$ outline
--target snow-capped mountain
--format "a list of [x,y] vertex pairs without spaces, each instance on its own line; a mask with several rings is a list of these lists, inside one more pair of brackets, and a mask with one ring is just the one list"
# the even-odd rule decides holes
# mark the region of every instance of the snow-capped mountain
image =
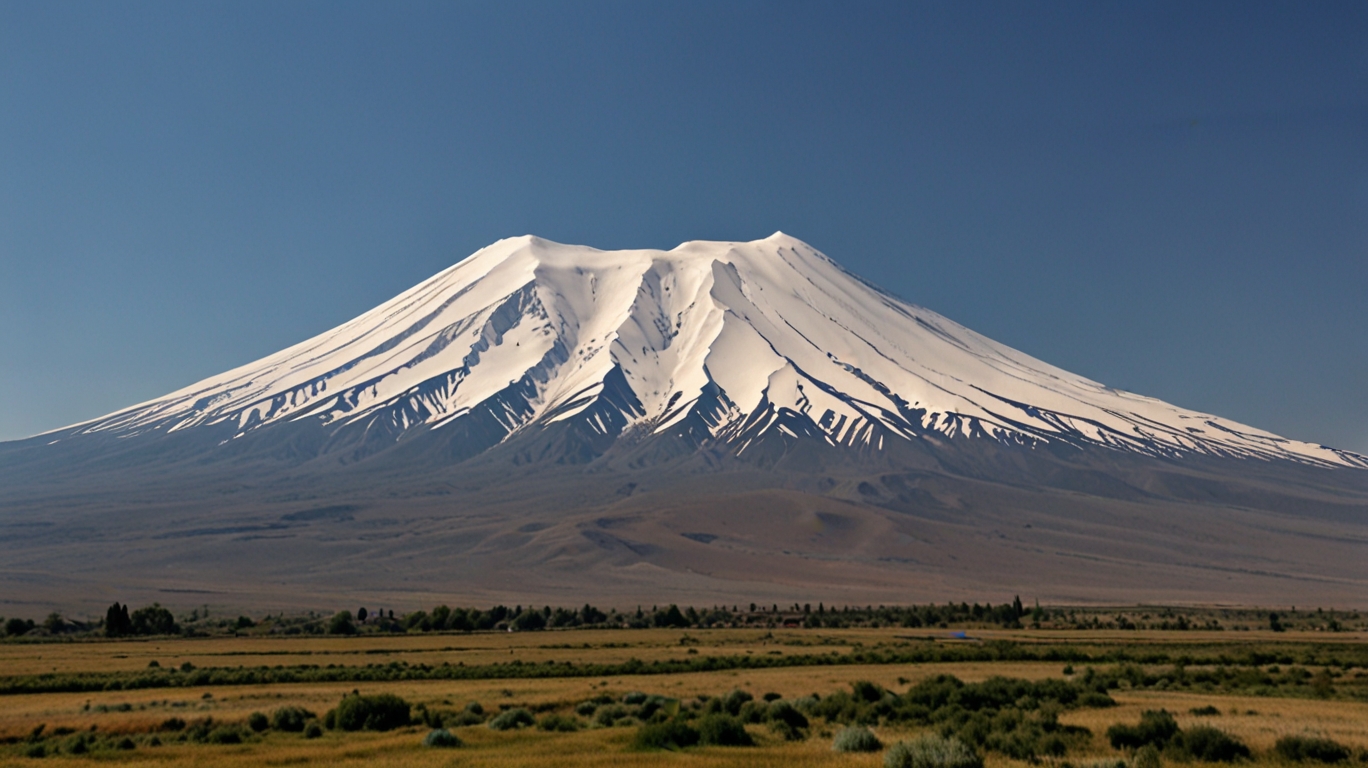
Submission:
[[258,361],[106,417],[0,447],[0,593],[100,610],[113,595],[148,602],[181,596],[238,607],[492,602],[570,604],[592,596],[612,604],[817,600],[890,603],[1024,593],[1064,602],[1207,602],[1361,605],[1368,583],[1368,458],[1275,435],[1107,387],[1043,363],[872,287],[799,240],[777,234],[750,243],[690,242],[671,250],[602,251],[523,237],[500,241],[347,324]]
[[1314,465],[1368,467],[1368,457],[1282,438],[1264,431],[1101,385],[1003,346],[933,312],[894,298],[845,271],[832,260],[795,238],[778,233],[756,242],[688,242],[672,250],[603,251],[526,236],[499,241],[356,319],[283,351],[146,403],[48,435],[54,443],[97,433],[130,439],[209,428],[221,444],[285,424],[312,425],[328,436],[318,447],[393,444],[428,431],[456,430],[475,452],[555,424],[569,421],[602,437],[677,435],[705,444],[723,444],[742,457],[758,438],[815,439],[834,445],[877,451],[891,442],[963,438],[1031,447],[1060,442],[1173,458],[1194,455],[1290,460]]

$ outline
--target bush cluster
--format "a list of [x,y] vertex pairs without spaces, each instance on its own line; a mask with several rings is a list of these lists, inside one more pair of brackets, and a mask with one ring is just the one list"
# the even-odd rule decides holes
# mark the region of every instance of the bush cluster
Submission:
[[563,715],[558,713],[551,713],[542,717],[537,723],[537,727],[543,731],[554,732],[573,732],[579,730],[580,726],[580,722],[572,716]]
[[932,734],[928,734],[910,741],[898,742],[885,753],[884,768],[982,768],[983,763],[981,758],[972,747],[953,737],[948,738]]
[[833,743],[833,751],[840,752],[877,752],[883,748],[883,744],[869,729],[862,726],[847,726],[837,733]]
[[1289,761],[1298,762],[1317,762],[1331,764],[1347,761],[1351,755],[1348,748],[1328,738],[1305,736],[1284,736],[1277,741],[1274,748],[1276,754]]
[[488,724],[490,729],[502,731],[511,730],[534,725],[536,721],[531,712],[524,708],[515,708],[504,711],[490,720]]
[[411,721],[411,706],[401,698],[392,694],[364,695],[354,693],[343,698],[336,708],[325,715],[325,722],[331,728],[347,731],[369,730],[374,731],[386,731],[409,725]]
[[1230,762],[1251,756],[1250,749],[1236,738],[1214,727],[1201,725],[1184,730],[1180,728],[1170,712],[1161,709],[1144,711],[1137,725],[1116,724],[1110,727],[1106,734],[1113,748],[1139,750],[1149,746],[1174,758],[1185,760],[1193,759],[1208,762]]
[[698,727],[699,743],[705,745],[737,747],[753,746],[754,742],[751,736],[747,732],[740,719],[732,715],[720,713],[704,715],[700,720]]
[[934,727],[941,736],[954,738],[970,747],[997,752],[1017,759],[1032,761],[1045,756],[1059,757],[1088,740],[1089,732],[1084,728],[1059,724],[1057,717],[1062,711],[1085,706],[1098,707],[1115,705],[1105,693],[1076,682],[1057,680],[1030,681],[995,677],[981,683],[967,684],[952,676],[943,675],[920,682],[900,696],[871,682],[854,682],[851,692],[838,692],[823,699],[813,696],[800,701],[797,706],[809,715],[822,717],[831,722],[850,725],[905,724]]
[[[285,706],[277,709],[270,715],[260,712],[250,713],[244,722],[224,722],[208,716],[188,721],[181,717],[170,717],[140,733],[106,735],[91,731],[77,732],[67,726],[48,732],[45,725],[35,728],[24,741],[21,753],[29,757],[44,757],[63,754],[79,755],[126,751],[172,743],[219,745],[233,745],[259,740],[270,730],[288,733],[302,732],[307,739],[323,735],[323,728],[312,712],[297,706]],[[343,700],[362,698],[384,703],[397,698],[390,696],[350,697]],[[132,708],[126,704],[108,706],[104,711],[128,711]],[[335,719],[338,709],[328,714]]]
[[279,731],[300,733],[304,731],[309,721],[313,720],[317,717],[312,711],[296,706],[285,706],[277,709],[273,712],[270,722],[272,728]]

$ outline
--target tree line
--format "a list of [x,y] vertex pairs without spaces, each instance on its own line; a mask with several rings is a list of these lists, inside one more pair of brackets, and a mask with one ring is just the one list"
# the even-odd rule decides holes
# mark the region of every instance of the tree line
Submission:
[[777,603],[766,606],[756,604],[704,607],[654,606],[648,611],[639,606],[634,612],[605,611],[587,603],[579,608],[498,605],[488,609],[436,606],[430,611],[419,610],[396,617],[393,611],[372,611],[362,606],[356,613],[341,610],[328,621],[326,631],[331,634],[354,634],[367,627],[379,632],[487,631],[492,630],[527,631],[584,627],[619,628],[695,628],[761,626],[771,627],[840,628],[856,626],[882,626],[911,628],[977,624],[1019,627],[1027,613],[1018,595],[1012,602],[999,605],[956,603],[897,606],[832,606],[795,603],[782,609]]
[[362,607],[354,612],[265,615],[256,619],[228,614],[210,619],[207,606],[177,616],[157,603],[134,610],[118,601],[108,607],[102,620],[75,621],[53,613],[41,622],[21,618],[0,619],[0,627],[7,636],[103,635],[112,638],[155,635],[204,636],[214,634],[326,634],[518,631],[583,628],[827,628],[973,629],[978,627],[1103,629],[1224,630],[1217,616],[1235,629],[1268,627],[1275,631],[1291,628],[1342,631],[1363,627],[1363,617],[1357,612],[1296,611],[1272,612],[1256,609],[1218,610],[1155,608],[1109,609],[1025,607],[1019,596],[999,604],[956,602],[885,606],[830,606],[820,603],[714,605],[702,607],[673,605],[638,607],[634,610],[602,609],[587,603],[580,607],[498,605],[488,608],[439,606],[404,613]]

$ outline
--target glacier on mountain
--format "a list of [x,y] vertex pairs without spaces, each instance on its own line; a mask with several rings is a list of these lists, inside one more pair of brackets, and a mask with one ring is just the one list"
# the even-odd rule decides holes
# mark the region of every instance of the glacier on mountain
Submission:
[[685,433],[699,441],[726,444],[742,456],[756,438],[777,435],[875,451],[891,440],[981,439],[1028,447],[1048,443],[1101,446],[1159,457],[1194,455],[1290,460],[1317,465],[1368,467],[1368,457],[1298,441],[1098,384],[1001,345],[926,309],[900,301],[847,272],[826,256],[793,237],[779,233],[755,242],[687,242],[672,250],[603,251],[525,236],[498,241],[369,312],[300,344],[160,398],[51,434],[57,441],[93,432],[128,438],[214,427],[225,442],[280,423],[312,423],[327,431],[359,431],[371,440],[400,441],[411,435],[477,421],[494,442],[572,419],[604,437]]

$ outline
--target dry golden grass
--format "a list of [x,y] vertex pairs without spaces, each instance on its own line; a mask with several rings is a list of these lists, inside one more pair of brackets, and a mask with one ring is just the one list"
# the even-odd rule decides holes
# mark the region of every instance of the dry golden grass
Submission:
[[[1183,729],[1198,724],[1214,726],[1239,738],[1257,752],[1270,750],[1278,738],[1287,735],[1313,735],[1331,738],[1350,747],[1368,748],[1368,703],[1189,693],[1133,691],[1112,694],[1120,706],[1108,709],[1085,709],[1068,712],[1060,718],[1061,722],[1088,727],[1094,732],[1095,746],[1099,751],[1105,749],[1104,733],[1107,727],[1118,722],[1136,723],[1143,710],[1168,709]],[[1214,705],[1222,714],[1211,716],[1194,716],[1190,710]]]
[[[577,663],[619,663],[635,658],[645,661],[686,657],[691,649],[700,654],[729,655],[751,653],[845,653],[855,648],[949,636],[946,629],[718,629],[584,630],[517,633],[366,635],[351,637],[313,636],[255,636],[196,638],[164,638],[62,643],[0,643],[0,669],[7,675],[141,670],[154,660],[164,667],[174,667],[188,661],[197,667],[244,667],[308,664],[350,666],[399,662],[435,665],[444,663],[473,665],[520,660],[526,663],[573,660]],[[1030,643],[1070,644],[1086,647],[1153,644],[1169,647],[1214,644],[1281,645],[1312,642],[1352,645],[1368,643],[1368,633],[1323,633],[1032,630],[970,629],[973,638]],[[698,642],[687,646],[680,642],[687,637]]]
[[[0,669],[10,675],[64,672],[124,671],[144,669],[154,660],[164,667],[190,662],[196,666],[263,666],[311,664],[353,666],[401,661],[413,664],[487,664],[518,659],[527,663],[572,659],[578,663],[621,663],[633,658],[648,660],[685,657],[691,647],[699,653],[726,654],[781,652],[847,652],[856,644],[871,645],[896,639],[897,632],[886,630],[677,630],[654,629],[650,630],[587,630],[533,633],[366,635],[351,637],[308,636],[282,637],[260,636],[201,638],[163,638],[109,642],[33,643],[0,644]],[[680,644],[685,636],[701,640],[697,647]]]
[[[758,696],[771,691],[787,698],[844,689],[854,680],[869,680],[896,690],[932,675],[951,674],[971,682],[997,675],[1035,679],[1061,675],[1061,663],[980,663],[792,667],[665,675],[457,681],[401,681],[377,683],[314,683],[0,696],[0,738],[24,736],[40,725],[110,734],[143,733],[169,717],[242,723],[250,712],[269,712],[282,705],[303,706],[321,715],[351,690],[395,693],[412,703],[453,710],[475,700],[486,706],[566,706],[603,693],[616,697],[637,690],[686,699],[741,688]],[[854,630],[697,630],[587,631],[508,634],[323,637],[253,637],[44,644],[0,644],[0,669],[6,674],[144,669],[154,658],[164,667],[187,661],[201,667],[315,664],[361,665],[402,661],[412,664],[485,664],[512,660],[535,661],[614,662],[686,657],[691,649],[700,654],[840,653],[944,633],[931,630],[858,629]],[[456,730],[466,746],[455,750],[424,749],[419,744],[426,729],[415,727],[385,734],[331,732],[316,740],[272,732],[259,742],[233,746],[171,744],[93,758],[61,756],[38,761],[0,755],[0,767],[95,759],[132,766],[366,765],[371,766],[621,766],[625,765],[760,766],[880,765],[880,755],[838,755],[830,751],[831,729],[817,725],[813,738],[801,743],[783,743],[762,728],[752,728],[761,746],[750,749],[704,748],[683,754],[631,752],[631,728],[589,729],[574,733],[494,732],[480,725]],[[1069,711],[1062,720],[1091,728],[1095,756],[1114,755],[1102,736],[1109,724],[1137,721],[1142,710],[1163,707],[1175,712],[1184,727],[1198,721],[1225,729],[1262,753],[1284,734],[1314,733],[1357,748],[1368,748],[1368,703],[1123,690],[1116,693],[1117,709]],[[1290,636],[1267,633],[1089,633],[983,631],[970,634],[987,638],[1102,644],[1238,642],[1258,645],[1310,641],[1363,642],[1363,638],[1341,635]],[[1214,704],[1222,714],[1197,719],[1188,710]],[[887,743],[911,733],[886,729],[879,733]],[[988,768],[1012,762],[990,754]]]

